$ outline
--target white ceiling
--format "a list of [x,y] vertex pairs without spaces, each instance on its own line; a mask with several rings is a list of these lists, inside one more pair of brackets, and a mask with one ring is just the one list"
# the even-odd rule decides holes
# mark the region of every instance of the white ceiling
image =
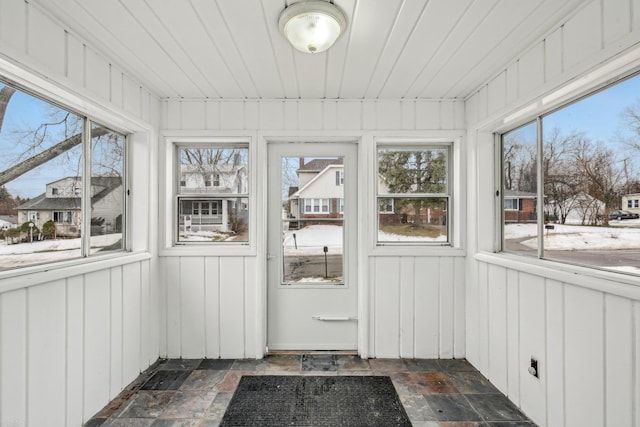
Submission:
[[348,30],[329,51],[315,55],[301,53],[293,49],[279,32],[277,23],[280,12],[291,0],[35,0],[74,32],[138,79],[162,98],[345,98],[349,99],[376,98],[464,98],[498,71],[502,66],[543,36],[574,9],[590,0],[334,0],[348,15]]

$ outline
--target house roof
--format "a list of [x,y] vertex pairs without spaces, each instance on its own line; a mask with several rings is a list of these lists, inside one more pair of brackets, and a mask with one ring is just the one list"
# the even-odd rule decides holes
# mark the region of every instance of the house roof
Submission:
[[342,159],[338,162],[330,163],[322,170],[315,176],[311,179],[303,186],[299,188],[293,193],[290,192],[290,197],[300,197],[300,193],[311,186],[315,182],[329,169],[333,167],[338,167],[342,165]]
[[[46,193],[43,193],[38,196],[15,208],[17,210],[79,210],[81,207],[81,197],[46,197]],[[122,181],[121,177],[92,177],[91,182],[92,186],[104,187],[92,197],[92,203],[99,201],[121,185]],[[79,178],[77,177],[66,177],[69,178]],[[57,179],[55,182],[61,181]]]
[[319,172],[323,170],[328,166],[333,165],[343,165],[343,161],[342,157],[337,159],[314,159],[305,164],[298,169],[299,172]]
[[18,222],[17,218],[16,216],[4,215],[0,215],[0,221],[8,222],[13,224],[17,224]]

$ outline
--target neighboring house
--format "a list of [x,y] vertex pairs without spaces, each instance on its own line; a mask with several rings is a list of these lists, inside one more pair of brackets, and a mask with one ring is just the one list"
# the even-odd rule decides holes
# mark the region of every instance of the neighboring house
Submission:
[[535,222],[537,218],[536,211],[536,194],[529,192],[510,190],[504,190],[504,219],[505,223],[524,223]]
[[248,217],[248,211],[247,200],[239,197],[233,197],[234,194],[248,194],[248,175],[246,166],[222,165],[190,165],[182,164],[180,177],[179,218],[180,231],[188,232],[209,231],[215,231],[228,232],[233,231],[233,223],[242,220],[246,224]]
[[632,194],[622,195],[621,210],[626,210],[631,212],[640,214],[640,193],[633,193]]
[[[586,193],[581,192],[566,200],[563,202],[566,217],[564,223],[567,224],[594,225],[601,224],[604,216],[606,206],[605,203],[593,197]],[[556,219],[561,223],[561,218]],[[553,202],[550,203],[552,206]]]
[[0,230],[6,230],[10,228],[17,228],[18,224],[18,219],[16,216],[4,215],[0,215]]
[[[46,221],[53,220],[56,225],[56,232],[58,236],[76,237],[80,236],[82,182],[80,177],[68,177],[46,184],[46,192],[17,207],[19,225],[31,220],[39,229]],[[104,218],[105,232],[114,231],[118,222],[117,218],[122,212],[123,188],[121,177],[91,177],[91,194],[92,218]]]
[[289,188],[289,216],[293,218],[342,218],[344,206],[344,167],[342,159],[314,159],[306,163],[302,157],[297,172],[298,178],[298,186]]

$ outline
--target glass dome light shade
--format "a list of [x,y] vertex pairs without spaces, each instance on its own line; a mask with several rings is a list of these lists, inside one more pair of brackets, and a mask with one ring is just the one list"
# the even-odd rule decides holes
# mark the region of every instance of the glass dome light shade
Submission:
[[346,24],[346,19],[343,13],[337,6],[322,0],[312,0],[292,4],[281,13],[279,21],[280,30],[293,46],[298,50],[307,53],[321,53],[331,47],[341,34]]

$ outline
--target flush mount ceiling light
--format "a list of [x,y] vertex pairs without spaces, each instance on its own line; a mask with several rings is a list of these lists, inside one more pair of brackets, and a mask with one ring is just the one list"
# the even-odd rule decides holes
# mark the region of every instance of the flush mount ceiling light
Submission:
[[309,0],[292,4],[281,12],[279,20],[279,28],[282,33],[297,50],[307,53],[321,53],[331,47],[345,29],[346,25],[346,18],[343,12],[334,4],[321,0]]

